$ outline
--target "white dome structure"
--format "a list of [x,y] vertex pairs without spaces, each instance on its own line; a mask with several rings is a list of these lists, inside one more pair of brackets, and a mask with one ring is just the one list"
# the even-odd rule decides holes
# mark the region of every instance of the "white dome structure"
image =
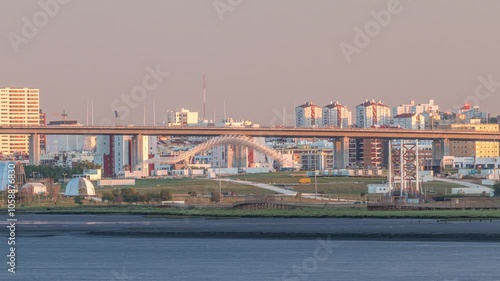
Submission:
[[12,170],[12,165],[15,165],[15,163],[10,161],[11,162],[0,162],[0,190],[4,190],[8,189],[9,184],[8,171],[10,167]]
[[74,178],[66,184],[65,195],[68,196],[76,196],[80,195],[89,196],[94,196],[95,194],[95,188],[91,181],[85,178]]
[[[0,164],[0,191],[9,189],[9,185],[14,185],[19,188],[25,181],[25,177],[24,173],[25,173],[23,165],[18,161],[9,161],[3,162],[3,160]],[[15,178],[15,183],[13,184],[10,181],[9,175],[12,175],[13,169],[14,171]]]

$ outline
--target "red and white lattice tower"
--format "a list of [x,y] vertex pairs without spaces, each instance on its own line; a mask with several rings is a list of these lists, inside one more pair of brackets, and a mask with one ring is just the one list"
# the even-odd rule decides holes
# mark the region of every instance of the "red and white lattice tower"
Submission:
[[392,196],[409,197],[418,197],[421,195],[420,184],[418,152],[418,140],[399,140],[399,142],[395,142],[393,141],[389,142],[389,170],[388,177],[389,191]]

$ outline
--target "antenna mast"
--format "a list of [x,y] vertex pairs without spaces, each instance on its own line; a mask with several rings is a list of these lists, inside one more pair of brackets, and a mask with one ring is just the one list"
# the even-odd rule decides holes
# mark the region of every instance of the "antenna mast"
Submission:
[[203,74],[203,118],[205,121],[206,117],[206,77],[204,72]]

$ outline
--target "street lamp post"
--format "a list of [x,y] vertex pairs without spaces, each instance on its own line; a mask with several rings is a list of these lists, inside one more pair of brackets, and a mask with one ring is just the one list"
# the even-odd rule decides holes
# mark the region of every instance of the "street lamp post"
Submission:
[[219,182],[219,203],[222,203],[222,191],[221,178],[220,165],[219,168],[219,176],[218,174]]
[[[313,158],[314,164],[314,169],[315,193],[315,200],[317,200],[317,171],[319,159],[317,147],[316,146],[314,151],[315,151],[314,155],[315,157]],[[314,139],[314,143],[316,141],[315,137]],[[314,144],[315,146],[315,143]]]
[[497,175],[497,160],[499,155],[498,148],[497,144],[496,139],[497,136],[494,136],[494,152],[497,152],[495,153],[494,164],[494,176],[493,180],[496,181],[498,176]]

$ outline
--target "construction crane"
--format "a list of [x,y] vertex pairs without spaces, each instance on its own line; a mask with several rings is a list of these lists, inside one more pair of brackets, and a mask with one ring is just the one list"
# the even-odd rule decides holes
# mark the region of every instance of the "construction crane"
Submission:
[[64,109],[62,113],[57,113],[53,112],[52,115],[55,116],[61,116],[61,120],[63,121],[67,120],[68,115],[65,111]]

